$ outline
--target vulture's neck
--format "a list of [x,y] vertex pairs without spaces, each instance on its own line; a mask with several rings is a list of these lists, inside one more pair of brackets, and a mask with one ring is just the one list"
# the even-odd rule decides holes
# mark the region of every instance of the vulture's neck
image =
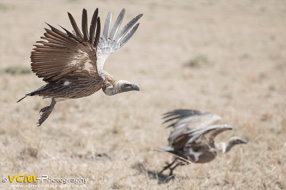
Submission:
[[226,153],[230,151],[231,149],[235,144],[234,145],[233,141],[229,141],[228,143],[223,142],[219,143],[216,145],[218,152],[219,153]]
[[225,153],[229,152],[234,145],[235,145],[234,141],[230,140],[227,145],[225,151]]
[[115,95],[122,92],[120,86],[116,85],[114,86],[110,86],[103,88],[104,93],[109,96]]
[[217,145],[216,147],[219,153],[225,153],[229,152],[232,148],[234,146],[238,144],[247,144],[247,141],[243,139],[239,139],[239,140],[237,139],[231,138],[227,144],[223,142],[222,142],[218,144]]

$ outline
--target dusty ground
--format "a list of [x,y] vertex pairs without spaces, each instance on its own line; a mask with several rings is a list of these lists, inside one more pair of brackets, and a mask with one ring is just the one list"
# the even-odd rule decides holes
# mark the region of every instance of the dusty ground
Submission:
[[[88,1],[68,0],[62,1],[0,0],[0,86],[1,90],[0,127],[0,189],[14,189],[17,183],[1,183],[2,179],[12,175],[47,175],[52,178],[88,178],[87,184],[78,183],[77,189],[92,189],[212,189],[286,189],[286,61],[286,4],[284,0],[238,1],[134,1]],[[45,22],[55,25],[59,24],[71,30],[66,12],[70,11],[79,22],[82,8],[87,8],[90,14],[98,6],[103,21],[109,11],[117,15],[124,6],[128,10],[125,22],[140,13],[144,13],[139,30],[127,45],[108,59],[105,68],[118,79],[126,79],[141,86],[141,92],[124,93],[113,97],[106,96],[100,91],[90,97],[58,103],[50,118],[40,127],[35,126],[39,116],[38,111],[51,102],[37,97],[30,97],[18,104],[16,102],[21,96],[45,84],[32,73],[24,74],[10,74],[8,70],[28,70],[30,63],[30,52],[34,43],[44,32]],[[207,164],[193,164],[179,168],[175,172],[176,177],[171,180],[155,174],[164,167],[164,162],[173,160],[171,155],[154,151],[154,149],[167,145],[167,139],[170,131],[161,125],[161,114],[179,108],[202,109],[222,116],[223,122],[233,126],[234,130],[219,136],[217,140],[227,140],[231,135],[240,136],[250,141],[247,146],[235,147],[229,154],[220,156],[214,161]],[[61,189],[60,183],[49,183],[56,186],[47,187],[48,183],[37,183],[48,189]],[[18,189],[40,189],[27,186]]]

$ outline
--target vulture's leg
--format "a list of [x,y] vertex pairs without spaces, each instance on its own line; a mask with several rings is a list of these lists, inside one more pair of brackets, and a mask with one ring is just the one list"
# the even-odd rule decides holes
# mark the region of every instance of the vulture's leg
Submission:
[[167,162],[167,166],[164,167],[163,170],[162,169],[159,173],[161,174],[167,169],[171,167],[177,160],[177,158],[176,160],[175,158],[173,162],[169,164]]
[[170,176],[173,175],[173,170],[177,167],[183,165],[180,161],[179,163],[178,163],[172,168],[170,168],[170,173],[169,174]]
[[38,126],[39,126],[48,118],[54,107],[56,103],[55,99],[53,97],[50,105],[50,106],[45,107],[40,110],[40,119],[38,121]]

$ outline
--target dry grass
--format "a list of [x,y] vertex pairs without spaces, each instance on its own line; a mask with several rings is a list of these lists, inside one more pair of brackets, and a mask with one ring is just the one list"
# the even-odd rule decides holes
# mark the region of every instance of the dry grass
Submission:
[[[9,67],[25,67],[30,65],[29,55],[33,45],[44,32],[45,22],[55,25],[59,24],[70,29],[66,11],[73,13],[76,19],[80,21],[81,11],[84,6],[90,12],[99,7],[102,20],[110,10],[116,15],[124,6],[127,10],[127,19],[144,12],[139,30],[134,37],[126,46],[108,59],[105,68],[118,79],[126,79],[139,85],[142,90],[138,93],[127,93],[108,98],[101,91],[89,97],[58,103],[50,118],[39,128],[35,125],[39,117],[38,110],[51,102],[37,97],[29,97],[17,105],[16,101],[23,95],[39,87],[44,83],[33,74],[12,74],[1,72],[0,77],[1,96],[0,131],[0,180],[8,175],[33,174],[37,176],[46,175],[65,178],[81,177],[89,179],[84,189],[274,189],[286,189],[286,76],[286,35],[285,21],[286,15],[284,0],[240,1],[151,1],[87,1],[68,0],[64,1],[0,0],[0,69],[4,70]],[[236,147],[229,153],[207,164],[192,164],[175,170],[176,178],[169,180],[155,174],[173,157],[164,153],[155,152],[154,149],[165,146],[170,131],[161,126],[161,114],[177,108],[189,108],[209,111],[221,115],[224,122],[233,126],[234,130],[221,135],[217,140],[226,140],[233,135],[241,136],[250,142],[247,146]],[[208,63],[195,67],[185,67],[186,63],[197,55],[204,55]],[[1,189],[13,189],[12,184],[0,182]]]

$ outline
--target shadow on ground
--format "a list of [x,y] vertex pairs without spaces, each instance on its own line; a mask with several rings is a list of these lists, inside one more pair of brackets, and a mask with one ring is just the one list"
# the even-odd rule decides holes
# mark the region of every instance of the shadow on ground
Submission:
[[170,183],[175,179],[175,175],[167,175],[160,173],[156,171],[152,171],[147,169],[143,163],[137,163],[135,164],[131,167],[139,172],[139,174],[147,174],[149,178],[150,179],[154,180],[158,180],[158,184],[165,184]]

